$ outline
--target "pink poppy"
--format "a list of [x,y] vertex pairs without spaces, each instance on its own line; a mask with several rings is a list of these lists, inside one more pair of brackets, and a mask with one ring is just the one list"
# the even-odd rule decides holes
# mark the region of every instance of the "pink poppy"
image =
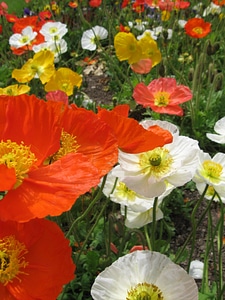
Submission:
[[163,113],[181,116],[183,115],[183,109],[178,105],[192,99],[192,93],[188,86],[181,85],[177,85],[175,78],[160,78],[154,80],[147,86],[142,83],[137,84],[133,92],[133,97],[137,103],[142,105],[145,107],[150,107],[154,111],[158,113]]

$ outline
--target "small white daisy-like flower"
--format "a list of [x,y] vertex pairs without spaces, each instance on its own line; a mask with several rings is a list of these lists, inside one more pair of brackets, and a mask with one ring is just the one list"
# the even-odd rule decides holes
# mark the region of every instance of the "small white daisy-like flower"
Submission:
[[212,1],[206,9],[204,9],[203,13],[203,17],[207,16],[211,14],[212,15],[218,15],[220,14],[222,9],[221,8],[220,6],[215,4]]
[[166,191],[168,183],[176,187],[183,185],[192,179],[197,168],[199,147],[197,141],[185,136],[173,136],[173,142],[146,152],[135,154],[130,154],[119,151],[119,168],[113,172],[114,176],[121,177],[121,171],[123,171],[123,175],[121,181],[125,183],[128,188],[145,197],[150,198],[161,196]]
[[44,37],[45,39],[45,41],[58,41],[68,32],[67,25],[63,23],[59,22],[48,22],[44,24],[41,29],[40,32]]
[[88,30],[84,31],[81,40],[81,45],[82,49],[93,51],[96,50],[98,41],[101,40],[106,39],[108,36],[108,31],[103,27],[97,25],[92,28]]
[[27,26],[22,30],[21,34],[17,33],[13,34],[9,39],[9,43],[11,47],[18,48],[22,47],[26,45],[28,45],[34,40],[37,35],[37,32],[34,32],[31,26]]
[[189,273],[189,275],[195,279],[202,279],[203,277],[203,275],[204,263],[198,260],[193,260],[195,261],[191,261]]
[[221,144],[225,144],[225,117],[223,117],[215,123],[214,129],[217,134],[213,134],[209,133],[206,134],[207,138],[217,143]]
[[94,300],[135,300],[139,299],[170,300],[178,299],[187,300],[198,300],[198,288],[193,278],[183,269],[178,265],[174,263],[166,256],[160,253],[147,250],[140,250],[128,254],[118,259],[97,276],[91,290],[91,294]]
[[[225,154],[223,153],[217,153],[212,159],[209,154],[202,151],[199,154],[199,164],[197,168],[195,176],[194,175],[193,180],[196,184],[196,186],[200,193],[202,193],[206,186],[206,184],[209,186],[206,192],[206,197],[211,199],[214,194],[215,190],[218,193],[221,198],[223,202],[225,198]],[[218,201],[218,197],[217,197],[213,200]]]

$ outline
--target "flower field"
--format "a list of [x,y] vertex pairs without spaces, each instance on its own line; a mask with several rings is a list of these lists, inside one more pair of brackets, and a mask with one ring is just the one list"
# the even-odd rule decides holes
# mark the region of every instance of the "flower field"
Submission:
[[[23,0],[0,2],[0,223],[0,300],[147,300],[223,300],[225,292],[225,208],[225,109],[224,66],[225,0],[183,1],[177,0],[100,0],[46,1]],[[201,230],[204,237],[198,244]]]

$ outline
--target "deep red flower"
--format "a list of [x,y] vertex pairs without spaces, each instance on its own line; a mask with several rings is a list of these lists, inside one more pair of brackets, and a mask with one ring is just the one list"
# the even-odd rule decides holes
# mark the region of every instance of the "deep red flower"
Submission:
[[144,5],[143,4],[139,4],[136,0],[132,5],[133,12],[134,11],[138,13],[140,13],[144,11]]
[[[63,212],[69,210],[79,196],[90,190],[90,188],[97,185],[100,180],[100,175],[98,170],[90,161],[87,156],[80,153],[73,153],[67,154],[52,163],[48,160],[60,149],[61,130],[63,129],[59,126],[59,119],[52,107],[48,103],[35,97],[24,94],[19,96],[0,96],[0,165],[5,165],[9,169],[14,169],[16,174],[6,173],[9,178],[7,182],[9,188],[5,191],[6,182],[0,182],[0,190],[4,196],[0,203],[0,220],[6,221],[9,220],[24,222],[37,217],[40,218],[50,215],[54,216],[59,215]],[[54,103],[62,108],[63,104],[59,103]]]
[[2,26],[3,25],[0,25],[0,33],[1,35],[3,31]]
[[134,87],[133,97],[137,103],[142,105],[145,107],[150,107],[154,111],[159,113],[163,113],[176,115],[181,116],[183,115],[183,109],[178,105],[187,101],[191,100],[192,96],[191,90],[187,86],[181,85],[177,85],[175,78],[160,78],[154,80],[147,86],[142,83],[137,84],[135,88]]
[[165,136],[159,135],[153,131],[149,131],[144,129],[137,121],[124,115],[126,108],[118,111],[117,106],[115,110],[109,111],[108,110],[99,108],[98,115],[100,119],[107,123],[114,133],[115,137],[117,138],[119,149],[125,152],[132,153],[138,153],[143,152],[154,149],[156,147],[160,147],[167,143],[172,141],[172,137],[170,133],[166,131],[167,133],[167,137],[165,140]]
[[5,222],[0,221],[0,252],[1,256],[0,273],[0,291],[1,299],[8,300],[29,300],[34,299],[51,300],[55,300],[62,290],[64,284],[66,284],[74,278],[75,266],[71,258],[71,249],[69,246],[69,241],[65,239],[64,234],[56,224],[50,221],[43,219],[35,219],[23,224],[11,221]]
[[6,14],[5,16],[7,21],[11,23],[15,23],[18,19],[19,18],[15,15],[11,14]]
[[121,3],[121,8],[125,8],[126,7],[130,4],[130,0],[123,0],[122,5]]
[[202,38],[206,36],[210,33],[211,29],[211,23],[207,22],[206,22],[201,18],[193,18],[188,20],[184,27],[186,34],[194,38]]

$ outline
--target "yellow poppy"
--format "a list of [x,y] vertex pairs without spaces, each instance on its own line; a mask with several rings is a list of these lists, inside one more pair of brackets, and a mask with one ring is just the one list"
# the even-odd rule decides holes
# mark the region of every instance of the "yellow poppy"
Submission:
[[15,78],[18,82],[25,83],[30,81],[34,78],[38,78],[41,80],[42,84],[44,84],[50,80],[55,71],[54,62],[54,53],[48,50],[44,50],[35,54],[33,58],[28,60],[23,66],[21,69],[15,69],[12,73],[12,78]]
[[54,74],[45,86],[45,91],[49,92],[52,91],[60,90],[64,92],[69,96],[73,94],[73,90],[75,86],[79,88],[81,86],[82,80],[82,76],[68,68],[59,68]]
[[151,59],[152,63],[152,67],[153,67],[159,63],[160,63],[161,59],[161,54],[160,49],[159,51],[156,41],[149,35],[151,34],[146,33],[138,42],[142,50],[142,59]]
[[8,95],[15,96],[28,93],[30,91],[30,87],[27,85],[22,85],[14,84],[16,85],[11,85],[4,88],[0,88],[0,95]]
[[132,33],[120,32],[118,33],[117,33],[114,39],[114,45],[116,53],[116,55],[120,61],[128,60],[128,64],[132,64],[136,63],[141,60],[142,56],[142,50],[138,42],[135,37]]

